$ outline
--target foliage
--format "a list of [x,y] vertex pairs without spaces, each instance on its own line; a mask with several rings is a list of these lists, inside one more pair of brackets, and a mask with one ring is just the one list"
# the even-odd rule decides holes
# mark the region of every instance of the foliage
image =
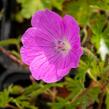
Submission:
[[16,18],[17,20],[22,21],[24,17],[25,18],[27,19],[31,17],[33,13],[34,13],[38,10],[41,10],[47,8],[51,9],[53,7],[58,8],[56,9],[62,10],[62,3],[65,1],[63,0],[17,0],[18,2],[21,6],[22,7],[20,11],[17,13]]
[[[57,83],[50,84],[46,84],[42,82],[36,82],[32,81],[33,83],[29,86],[25,88],[21,86],[17,85],[12,85],[0,92],[0,107],[10,107],[13,103],[15,108],[22,109],[38,109],[39,107],[40,101],[41,99],[42,106],[45,107],[52,109],[92,109],[96,103],[97,109],[103,109],[103,104],[105,104],[106,109],[109,109],[109,84],[108,86],[109,80],[109,26],[109,0],[17,0],[17,2],[21,7],[21,8],[15,15],[17,22],[22,22],[22,23],[26,20],[24,19],[30,20],[32,14],[38,10],[48,8],[53,10],[61,14],[62,15],[69,14],[75,17],[77,20],[81,28],[81,40],[84,52],[84,53],[80,61],[79,67],[75,70],[76,69],[72,69],[69,75],[64,78],[65,79]],[[13,39],[9,39],[1,41],[0,42],[0,51],[1,51],[5,54],[6,52],[4,52],[3,47],[6,46],[15,45],[17,49],[18,50],[12,50],[8,51],[8,55],[14,56],[17,61],[20,65],[24,67],[20,59],[19,52],[20,42],[19,38],[15,38]],[[101,41],[103,41],[103,44],[101,44]],[[7,50],[4,47],[5,51]],[[15,95],[17,96],[12,96]],[[41,96],[42,98],[39,97]]]

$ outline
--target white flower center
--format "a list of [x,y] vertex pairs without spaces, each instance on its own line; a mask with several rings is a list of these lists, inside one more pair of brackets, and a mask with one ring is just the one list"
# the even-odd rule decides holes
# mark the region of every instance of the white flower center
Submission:
[[71,48],[71,47],[70,43],[66,40],[59,40],[57,41],[56,42],[55,47],[56,51],[60,52],[64,54],[68,53]]

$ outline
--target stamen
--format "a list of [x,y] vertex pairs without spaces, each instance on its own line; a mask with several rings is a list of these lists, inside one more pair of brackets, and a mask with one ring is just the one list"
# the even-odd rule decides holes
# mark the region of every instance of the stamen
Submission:
[[71,48],[71,47],[70,43],[66,40],[58,40],[55,45],[55,46],[56,51],[66,54],[64,53],[68,53],[68,52]]

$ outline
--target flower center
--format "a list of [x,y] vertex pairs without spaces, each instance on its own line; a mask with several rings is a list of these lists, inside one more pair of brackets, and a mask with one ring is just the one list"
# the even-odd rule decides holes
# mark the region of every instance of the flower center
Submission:
[[56,51],[60,52],[64,54],[68,53],[71,48],[71,47],[70,43],[66,40],[59,40],[56,42],[56,46],[55,47]]

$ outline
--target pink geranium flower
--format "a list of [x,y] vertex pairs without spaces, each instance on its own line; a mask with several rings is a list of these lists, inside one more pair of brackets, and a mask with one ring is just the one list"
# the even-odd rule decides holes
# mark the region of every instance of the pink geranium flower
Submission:
[[50,83],[58,81],[68,74],[71,68],[75,68],[78,67],[79,61],[82,54],[82,51],[80,43],[80,29],[77,22],[76,21],[72,16],[66,15],[62,18],[59,15],[52,11],[48,10],[43,10],[45,11],[38,11],[32,16],[32,20],[31,21],[32,27],[28,28],[26,32],[24,34],[22,38],[23,47],[21,49],[21,51],[20,51],[23,62],[28,65],[33,77],[37,80],[42,80],[48,83]]

